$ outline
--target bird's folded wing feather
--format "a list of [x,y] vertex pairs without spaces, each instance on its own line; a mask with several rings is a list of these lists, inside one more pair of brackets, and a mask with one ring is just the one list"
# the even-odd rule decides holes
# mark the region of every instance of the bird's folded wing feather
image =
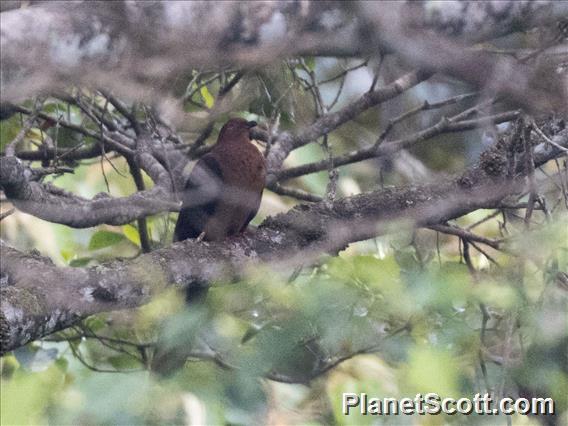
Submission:
[[174,233],[174,241],[180,241],[189,238],[196,238],[203,232],[209,218],[214,215],[220,200],[220,196],[223,183],[223,174],[220,165],[213,155],[205,154],[196,164],[186,182],[182,198],[182,206]]

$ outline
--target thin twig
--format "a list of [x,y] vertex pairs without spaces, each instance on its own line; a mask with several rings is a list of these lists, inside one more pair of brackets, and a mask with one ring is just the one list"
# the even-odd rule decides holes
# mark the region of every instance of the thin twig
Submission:
[[4,219],[9,216],[15,212],[15,209],[13,208],[10,209],[0,214],[0,221]]
[[[101,135],[96,131],[91,130],[79,125],[73,124],[61,119],[56,118],[42,112],[37,112],[38,117],[46,120],[50,120],[54,122],[59,122],[60,125],[68,129],[92,138],[98,141],[108,144],[110,148],[124,155],[134,155],[134,151],[130,148],[134,145],[132,141],[132,146],[127,146],[122,143],[115,140],[105,134]],[[15,105],[16,111],[24,114],[31,115],[32,111],[24,107]]]
[[6,156],[15,156],[15,149],[18,144],[22,141],[27,133],[32,127],[34,123],[38,116],[37,113],[32,113],[26,120],[18,133],[14,139],[6,146],[5,153]]
[[[510,121],[519,116],[519,111],[511,111],[484,117],[474,120],[458,121],[454,121],[456,116],[449,119],[443,118],[434,125],[402,139],[387,142],[380,144],[374,144],[358,150],[349,152],[339,156],[335,156],[333,160],[335,167],[351,164],[372,158],[378,158],[384,156],[390,155],[441,134],[452,132],[458,132],[473,129],[484,125],[487,123],[498,123]],[[329,159],[325,159],[320,161],[306,164],[282,170],[277,173],[277,180],[281,181],[325,170],[329,167]]]
[[[190,156],[194,155],[199,148],[204,144],[207,139],[211,134],[214,128],[214,121],[210,120],[209,122],[192,145],[189,151]],[[219,90],[215,103],[216,105],[228,94],[242,78],[244,75],[244,73],[238,72],[232,77],[230,81]]]
[[430,103],[426,100],[420,105],[411,109],[388,121],[387,125],[379,137],[376,143],[380,143],[385,140],[387,136],[395,125],[404,120],[420,112],[435,109],[454,104],[478,95],[477,91],[472,93],[458,95],[439,102]]
[[277,183],[273,187],[269,188],[274,192],[280,195],[288,196],[300,200],[312,202],[318,202],[324,200],[321,196],[304,191],[300,189],[287,187]]
[[476,250],[482,254],[491,262],[495,265],[500,267],[500,264],[491,256],[485,251],[478,246],[475,242],[470,240],[469,242]]
[[528,205],[525,214],[524,222],[527,229],[529,228],[535,201],[538,196],[536,190],[535,175],[534,177],[535,168],[531,136],[532,124],[526,124],[524,130],[523,135],[525,154],[527,176],[529,183],[529,194]]
[[128,121],[131,125],[136,135],[140,135],[140,125],[134,113],[128,110],[128,107],[120,100],[111,94],[104,91],[100,92],[108,99],[115,109],[123,115]]
[[[359,64],[345,69],[340,73],[330,78],[320,81],[317,82],[316,85],[320,85],[329,83],[334,81],[345,76],[349,73],[360,68],[367,66],[368,62],[368,59],[363,62]],[[306,88],[307,91],[310,88]]]
[[476,241],[482,243],[491,247],[498,251],[503,240],[495,240],[491,239],[472,233],[465,229],[455,226],[451,225],[445,225],[440,224],[436,225],[429,226],[429,228],[438,232],[454,235],[468,241]]
[[83,357],[78,347],[76,349],[73,344],[69,343],[69,347],[77,360],[87,368],[95,372],[106,373],[128,373],[139,372],[146,371],[143,369],[120,370],[102,369],[94,366],[88,363]]
[[[151,251],[151,246],[147,223],[147,219],[145,217],[137,220],[138,230],[142,250],[145,254]],[[145,186],[144,181],[141,172],[140,167],[131,159],[126,158],[137,189],[139,191],[145,191]]]
[[568,148],[566,148],[558,144],[545,135],[543,131],[538,127],[534,121],[531,122],[532,128],[545,142],[562,151],[568,153]]
[[477,221],[465,228],[466,230],[470,230],[480,225],[497,216],[501,213],[499,210],[496,210],[496,211]]

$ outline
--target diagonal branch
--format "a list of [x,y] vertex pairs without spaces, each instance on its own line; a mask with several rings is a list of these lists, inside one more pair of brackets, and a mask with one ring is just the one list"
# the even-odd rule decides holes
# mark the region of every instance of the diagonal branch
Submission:
[[268,174],[266,183],[269,187],[277,181],[277,174],[290,152],[315,140],[331,132],[370,108],[392,99],[430,77],[431,73],[414,71],[400,77],[388,85],[367,93],[343,108],[337,112],[325,114],[313,123],[293,134],[286,132],[281,133],[273,143],[267,156]]
[[167,211],[179,211],[180,205],[173,197],[172,193],[159,184],[146,191],[142,191],[126,197],[114,198],[103,193],[90,200],[64,191],[54,186],[32,181],[33,174],[32,170],[15,157],[2,157],[0,161],[0,185],[4,190],[7,197],[17,209],[48,221],[63,224],[77,228],[83,228],[90,227],[105,223],[112,225],[122,225],[147,216]]
[[[333,166],[337,167],[350,164],[372,158],[378,158],[388,156],[427,140],[433,137],[444,133],[459,132],[474,129],[490,123],[496,124],[512,120],[519,116],[519,111],[511,111],[491,116],[471,120],[455,121],[455,117],[449,118],[443,118],[435,124],[414,134],[398,140],[381,142],[380,137],[375,144],[337,156],[333,158]],[[320,161],[306,164],[283,170],[276,174],[278,181],[281,181],[320,171],[325,170],[330,166],[330,159],[325,159]]]
[[[271,264],[276,270],[315,259],[325,252],[336,252],[352,242],[391,232],[401,226],[401,219],[411,225],[428,227],[449,221],[480,208],[498,208],[504,197],[520,193],[526,189],[526,173],[523,158],[519,159],[515,176],[511,179],[503,146],[498,145],[484,154],[481,161],[461,176],[436,183],[385,189],[336,200],[297,206],[289,212],[267,219],[253,235],[246,234],[223,242],[202,242],[187,240],[166,248],[144,254],[133,260],[117,260],[87,268],[60,268],[38,255],[26,255],[0,241],[2,285],[0,291],[2,302],[0,310],[0,332],[1,354],[31,341],[67,327],[85,317],[96,313],[139,306],[168,286],[189,287],[220,280],[229,281],[239,276],[246,267],[262,262]],[[534,155],[535,166],[564,155],[562,150],[542,150],[537,145]],[[555,142],[564,147],[568,146],[568,133],[564,131]]]
[[[3,29],[0,39],[2,82],[2,102],[17,101],[35,94],[72,84],[113,89],[123,95],[130,91],[131,98],[145,95],[136,90],[145,83],[172,78],[191,67],[219,71],[231,66],[239,69],[262,66],[283,57],[303,55],[351,56],[363,53],[375,53],[378,45],[368,36],[379,29],[378,39],[388,38],[381,26],[367,24],[384,23],[378,18],[385,17],[397,24],[404,17],[411,17],[408,27],[450,36],[454,39],[477,42],[550,23],[566,16],[566,2],[503,0],[497,8],[492,2],[465,2],[463,7],[446,8],[445,3],[417,2],[411,3],[373,2],[341,3],[311,1],[302,2],[301,8],[292,2],[264,2],[260,14],[256,2],[163,2],[155,1],[133,2],[45,2],[38,6],[7,11],[0,14],[0,23]],[[405,50],[432,56],[438,51],[412,48],[408,42]],[[364,14],[352,13],[364,8]],[[93,28],[90,22],[101,23]],[[470,71],[470,78],[475,78],[475,73]],[[186,43],[196,39],[199,43]],[[393,45],[388,39],[384,44]]]

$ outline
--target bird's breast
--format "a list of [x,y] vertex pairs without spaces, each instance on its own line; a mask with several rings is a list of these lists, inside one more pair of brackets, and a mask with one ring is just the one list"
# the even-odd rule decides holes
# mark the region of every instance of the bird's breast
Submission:
[[257,148],[252,143],[248,143],[226,147],[221,154],[223,158],[218,162],[223,165],[223,173],[225,184],[230,187],[233,186],[258,192],[264,188],[266,175],[266,170],[265,159]]

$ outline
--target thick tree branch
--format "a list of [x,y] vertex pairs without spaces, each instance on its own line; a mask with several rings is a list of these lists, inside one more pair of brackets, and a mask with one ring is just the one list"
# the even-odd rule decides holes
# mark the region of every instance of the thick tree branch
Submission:
[[[487,89],[533,111],[565,109],[568,104],[568,86],[565,76],[557,71],[553,62],[549,58],[541,63],[529,64],[505,55],[495,55],[459,42],[454,39],[427,31],[415,20],[420,14],[407,14],[403,3],[395,4],[390,9],[379,10],[367,2],[360,2],[360,18],[366,20],[368,30],[374,34],[374,41],[384,49],[391,50],[419,68],[452,76],[469,83],[480,89]],[[556,13],[568,14],[568,2],[561,5],[546,2],[540,5],[509,1],[499,2],[499,11],[505,14],[498,20],[504,23],[522,9],[529,13],[537,11],[531,9],[536,6],[541,13],[546,8],[548,16],[554,15],[561,19]],[[493,9],[493,3],[482,2],[481,10],[487,17],[488,11]],[[494,22],[500,13],[496,12],[484,25]],[[475,9],[469,2],[462,10]],[[500,31],[496,29],[492,35],[501,35]],[[528,23],[532,19],[525,17],[524,22]],[[473,15],[472,24],[478,22]]]
[[169,79],[190,68],[223,70],[232,63],[242,68],[260,65],[290,54],[352,52],[357,34],[340,3],[326,3],[313,2],[304,7],[288,2],[249,3],[245,2],[126,2],[118,1],[113,3],[96,2],[81,3],[55,2],[37,7],[7,11],[0,15],[1,25],[2,101],[17,101],[36,92],[57,88],[72,83],[110,88],[121,94],[136,95],[132,92],[154,81]]
[[[170,174],[156,159],[156,154],[159,150],[154,147],[152,141],[145,132],[137,138],[135,151],[125,146],[133,143],[115,130],[112,134],[119,142],[102,133],[101,139],[108,145],[112,140],[111,149],[119,147],[128,158],[132,158],[134,151],[140,165],[156,183],[156,187],[151,191],[141,192],[122,199],[87,200],[68,194],[64,197],[42,184],[26,182],[24,167],[21,163],[8,160],[9,156],[1,159],[6,170],[2,174],[0,185],[8,189],[6,193],[17,208],[46,220],[75,227],[88,227],[103,223],[112,224],[124,224],[159,212],[179,210],[171,203],[173,200]],[[267,186],[276,191],[281,192],[282,188],[274,186],[274,173],[269,172],[280,166],[285,157],[294,149],[304,145],[332,131],[367,109],[393,98],[429,77],[429,74],[417,71],[406,74],[389,84],[366,94],[337,112],[324,115],[311,125],[304,128],[293,135],[287,132],[282,133],[271,147],[267,160],[269,167]],[[128,210],[128,203],[133,203],[133,209]],[[311,197],[311,201],[316,201],[318,197]]]
[[[529,107],[565,102],[567,86],[546,64],[520,64],[513,59],[494,56],[471,48],[470,43],[551,22],[566,15],[566,5],[550,1],[536,2],[504,0],[498,10],[468,2],[452,19],[435,12],[437,5],[430,2],[392,4],[375,2],[347,4],[338,2],[111,2],[52,3],[0,13],[0,106],[74,84],[86,87],[101,87],[133,99],[155,99],[156,91],[192,69],[212,71],[245,70],[296,55],[375,55],[386,50],[400,54],[414,69],[429,70],[410,73],[381,88],[373,90],[337,112],[324,114],[311,125],[297,131],[277,134],[269,150],[269,187],[291,194],[290,190],[277,184],[282,163],[291,151],[324,136],[370,108],[395,97],[437,72],[455,77]],[[214,243],[187,241],[128,260],[117,260],[86,268],[60,268],[41,256],[25,254],[0,241],[0,354],[67,327],[95,313],[140,306],[167,286],[188,287],[235,279],[249,266],[263,261],[278,269],[316,258],[324,252],[337,252],[350,243],[391,232],[403,225],[432,227],[481,208],[499,208],[504,197],[526,191],[526,158],[516,158],[507,145],[498,145],[483,154],[480,163],[461,176],[436,183],[385,189],[332,201],[328,200],[298,206],[286,213],[266,220],[254,234]],[[11,155],[0,159],[0,185],[17,208],[41,218],[80,228],[104,223],[122,224],[160,212],[177,210],[165,145],[151,140],[127,109],[111,101],[133,125],[137,138],[130,138],[129,130],[115,128],[105,112],[83,105],[83,112],[101,125],[100,133],[56,118],[59,124],[98,141],[97,148],[76,148],[63,152],[51,147],[41,154],[15,153],[22,158],[43,159],[45,155],[92,156],[114,149],[145,171],[155,181],[155,187],[124,198],[96,197],[90,201],[33,180],[33,171]],[[477,126],[480,122],[460,114],[454,123],[448,120],[405,139],[348,154],[332,161],[334,166],[393,152],[443,131],[456,131]],[[546,137],[530,156],[535,167],[565,154],[568,137],[567,130]],[[317,201],[318,197],[296,191],[294,195]],[[54,119],[39,112],[38,119]],[[328,162],[307,167],[329,167]]]
[[[114,198],[103,193],[89,200],[62,190],[52,185],[32,181],[33,174],[32,170],[15,157],[2,157],[0,161],[0,185],[4,190],[7,197],[18,210],[28,213],[45,220],[78,228],[90,227],[105,223],[112,225],[122,225],[147,216],[167,211],[179,211],[180,203],[176,201],[171,191],[159,185],[154,186],[151,190],[138,192],[128,197]],[[157,175],[163,180],[163,172]]]
[[[229,66],[241,69],[260,66],[283,57],[318,54],[331,56],[354,55],[376,52],[379,46],[403,52],[423,52],[418,68],[446,58],[446,52],[434,43],[434,49],[419,49],[401,39],[406,48],[394,42],[392,35],[401,28],[401,20],[415,33],[431,32],[464,42],[480,41],[549,23],[566,16],[567,5],[563,2],[545,1],[538,2],[511,0],[499,2],[499,6],[476,6],[474,2],[461,3],[448,13],[448,5],[429,2],[410,3],[374,2],[346,3],[338,2],[215,2],[84,2],[80,3],[56,2],[43,3],[36,7],[10,10],[0,14],[2,30],[0,41],[2,79],[0,89],[2,102],[17,102],[35,94],[74,84],[111,89],[132,98],[145,96],[140,90],[154,82],[163,82],[190,68],[199,69],[222,70]],[[444,70],[471,81],[496,71],[495,62],[483,61],[489,66],[484,73],[462,72],[470,65],[468,60],[458,69],[460,55],[455,55],[454,66],[434,67],[438,71]],[[368,36],[376,32],[377,45]]]
[[[101,312],[138,306],[169,285],[185,287],[235,279],[247,266],[260,262],[269,262],[276,268],[316,258],[323,252],[336,252],[352,242],[391,232],[393,223],[407,222],[415,226],[433,226],[461,216],[480,208],[498,208],[503,197],[521,192],[526,188],[524,161],[520,158],[511,176],[507,145],[499,144],[483,154],[480,163],[457,178],[433,184],[391,188],[336,200],[298,206],[288,212],[266,220],[253,235],[247,235],[221,242],[210,243],[187,240],[167,248],[144,254],[133,260],[114,261],[88,268],[60,268],[43,258],[22,253],[4,243],[0,245],[2,261],[0,272],[2,278],[0,320],[0,340],[3,353],[70,325],[84,317]],[[564,151],[546,144],[535,147],[534,158],[536,167],[551,159],[564,155]],[[568,131],[562,130],[554,138],[561,147],[568,147]]]

